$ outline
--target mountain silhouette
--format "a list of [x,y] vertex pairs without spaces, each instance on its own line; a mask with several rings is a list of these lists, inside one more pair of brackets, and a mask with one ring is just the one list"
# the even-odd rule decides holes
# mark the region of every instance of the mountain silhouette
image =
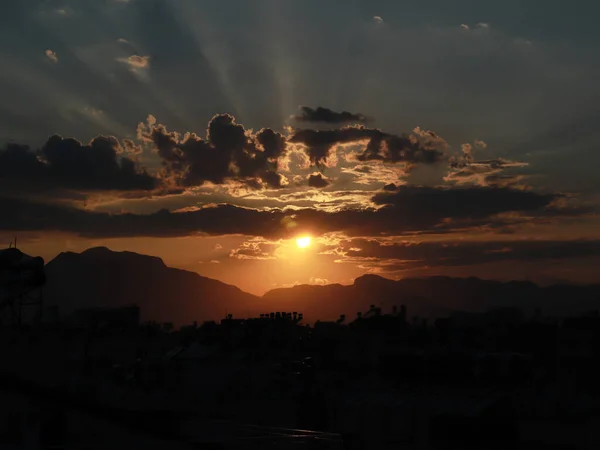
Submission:
[[333,285],[323,286],[301,285],[286,289],[276,289],[265,294],[263,298],[274,304],[286,303],[291,306],[301,308],[307,319],[335,320],[342,314],[346,314],[349,319],[356,317],[356,313],[369,311],[370,305],[381,308],[385,312],[390,312],[394,306],[406,305],[409,316],[432,317],[443,317],[455,311],[482,312],[497,308],[512,307],[520,308],[526,313],[533,313],[538,307],[546,314],[560,316],[594,310],[600,308],[600,285],[581,286],[569,285],[557,285],[546,287],[541,287],[529,281],[514,281],[504,282],[474,278],[455,278],[440,276],[421,278],[409,278],[396,281],[370,274],[358,278],[349,286]]
[[469,278],[434,277],[405,279],[395,281],[375,275],[365,275],[356,279],[352,285],[301,285],[269,291],[262,298],[252,295],[232,286],[188,271],[167,267],[160,258],[128,252],[115,252],[103,247],[89,249],[81,253],[63,252],[46,265],[47,283],[45,289],[46,304],[59,306],[62,315],[78,309],[92,307],[121,307],[135,304],[141,307],[142,320],[172,322],[176,325],[190,324],[194,321],[218,320],[229,314],[239,317],[252,316],[273,311],[302,312],[306,321],[335,320],[343,313],[352,321],[357,312],[367,312],[372,304],[388,313],[394,306],[407,305],[409,316],[432,317],[446,316],[453,311],[483,312],[492,308],[507,307],[519,307],[529,314],[539,307],[546,314],[562,316],[600,308],[600,285],[583,286],[561,285],[542,287],[527,281],[504,282]]
[[141,308],[141,317],[143,321],[152,320],[163,322],[172,322],[177,325],[189,324],[197,320],[222,318],[231,313],[252,313],[261,298],[242,291],[238,288],[188,271],[167,267],[160,258],[129,252],[115,252],[103,247],[89,249],[81,253],[63,252],[45,266],[47,281],[44,293],[47,305],[58,305],[61,314],[67,314],[75,310],[91,307],[117,307],[137,305]]

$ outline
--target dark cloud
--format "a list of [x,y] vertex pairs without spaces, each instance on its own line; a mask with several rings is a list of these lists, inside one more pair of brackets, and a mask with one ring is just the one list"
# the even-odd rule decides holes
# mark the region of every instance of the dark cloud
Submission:
[[[59,230],[87,236],[106,237],[122,237],[145,236],[165,237],[204,234],[216,235],[237,234],[268,237],[290,237],[302,232],[309,232],[316,235],[332,232],[341,232],[351,236],[389,236],[419,232],[449,232],[467,229],[473,226],[498,226],[504,222],[496,215],[509,212],[538,213],[556,199],[556,195],[506,189],[486,188],[456,189],[428,188],[400,188],[393,191],[386,191],[378,194],[372,199],[383,207],[377,208],[325,210],[312,208],[259,210],[228,205],[223,205],[179,212],[171,212],[164,210],[149,215],[125,214],[109,214],[13,199],[0,199],[0,208],[5,218],[0,222],[0,230]],[[556,209],[553,214],[560,215],[560,209]]]
[[362,126],[350,126],[339,129],[331,130],[321,130],[305,129],[295,131],[289,139],[290,143],[299,143],[303,144],[307,147],[307,151],[310,161],[313,165],[322,166],[330,154],[332,148],[336,145],[356,142],[360,141],[373,139],[373,136],[378,136],[384,134],[378,130],[366,128]]
[[317,130],[311,129],[297,130],[288,139],[271,129],[263,129],[255,134],[248,131],[229,114],[218,114],[210,121],[206,140],[193,133],[182,135],[176,132],[169,132],[164,125],[156,124],[156,120],[150,116],[147,124],[139,124],[137,137],[155,145],[164,167],[164,177],[181,186],[196,186],[208,181],[217,184],[223,184],[230,180],[240,181],[254,188],[266,187],[279,189],[284,183],[284,179],[278,172],[281,158],[287,155],[287,142],[306,145],[306,153],[312,165],[323,166],[335,145],[367,141],[366,149],[357,157],[362,161],[381,161],[391,163],[403,162],[412,165],[417,163],[432,164],[442,159],[446,143],[433,132],[416,129],[411,136],[398,136],[362,126],[350,126],[333,130]]
[[368,117],[360,113],[356,114],[345,111],[340,112],[336,112],[330,109],[322,107],[318,107],[315,109],[305,106],[300,106],[301,113],[293,117],[295,120],[303,122],[327,123],[332,124],[355,123],[364,123],[370,120]]
[[361,161],[381,161],[391,163],[405,162],[411,165],[418,163],[429,164],[433,164],[439,162],[443,157],[447,144],[442,138],[432,131],[416,128],[413,134],[409,135],[392,135],[385,133],[379,135],[375,134],[368,144],[364,152],[357,157]]
[[227,205],[223,205],[182,212],[172,212],[161,210],[152,214],[142,215],[125,213],[121,214],[101,213],[53,204],[38,203],[19,199],[0,198],[0,210],[6,219],[0,222],[0,229],[29,231],[40,230],[71,232],[84,237],[134,237],[138,236],[155,237],[166,237],[187,236],[197,234],[219,235],[236,234],[261,235],[272,235],[281,234],[285,226],[280,222],[285,216],[279,211],[272,213]]
[[367,261],[375,265],[379,263],[397,270],[404,270],[428,267],[445,266],[465,266],[508,261],[523,262],[549,260],[561,260],[573,258],[592,257],[600,257],[600,240],[566,240],[562,241],[544,240],[497,241],[475,242],[406,242],[394,243],[384,242],[373,239],[354,239],[343,241],[339,245],[326,247],[325,252],[338,254],[349,262],[356,262]]
[[475,161],[472,156],[470,151],[460,158],[451,159],[449,165],[449,172],[444,181],[460,184],[473,184],[483,186],[517,186],[523,178],[523,175],[506,173],[506,171],[519,168],[526,167],[526,163],[499,158],[495,159]]
[[[156,185],[156,180],[144,170],[138,167],[137,163],[121,154],[125,151],[116,138],[108,136],[97,136],[87,146],[74,139],[55,135],[50,137],[40,150],[34,152],[27,146],[10,143],[0,150],[0,179],[16,184],[26,184],[44,189],[60,188],[90,190],[152,190]],[[128,150],[131,144],[127,142],[126,146]]]
[[401,136],[385,133],[380,130],[361,126],[349,126],[338,129],[332,130],[316,130],[310,129],[298,130],[290,137],[289,142],[304,144],[307,148],[307,153],[312,164],[322,167],[334,146],[339,145],[367,141],[366,149],[357,156],[360,161],[381,161],[389,163],[403,163],[413,164],[417,163],[432,164],[441,160],[444,155],[445,142],[434,133],[430,131],[422,131],[417,129],[415,134]]
[[488,217],[505,212],[518,212],[539,210],[550,205],[558,196],[554,194],[544,194],[529,190],[521,190],[502,187],[482,187],[454,188],[408,186],[394,187],[387,185],[384,192],[377,193],[372,199],[374,203],[392,208],[400,215],[415,216],[426,222],[434,221],[442,219],[476,219]]
[[280,188],[283,183],[283,178],[278,172],[279,158],[285,155],[287,148],[286,138],[270,129],[263,129],[255,134],[250,133],[229,114],[214,115],[208,126],[206,139],[191,132],[182,136],[176,132],[169,132],[164,125],[157,124],[154,118],[150,117],[147,125],[141,123],[138,128],[138,137],[155,145],[164,167],[163,177],[179,186],[199,186],[206,182],[217,184],[223,184],[230,180],[240,181],[254,188],[266,187],[271,188]]
[[[356,157],[362,161],[405,162],[409,167],[416,163],[432,164],[443,158],[445,142],[433,132],[415,129],[411,136],[396,136],[362,126],[350,126],[335,130],[297,130],[289,139],[267,127],[255,133],[236,122],[234,117],[228,114],[217,114],[210,120],[205,137],[190,132],[183,134],[169,130],[152,116],[138,126],[137,135],[142,144],[151,144],[160,159],[161,169],[150,175],[134,161],[142,153],[143,145],[127,139],[120,142],[111,136],[97,136],[87,146],[75,140],[53,135],[38,152],[17,144],[9,144],[0,151],[0,177],[14,184],[15,179],[51,188],[102,190],[152,190],[159,187],[165,192],[199,186],[207,182],[215,184],[241,183],[252,189],[278,189],[288,185],[287,178],[279,172],[287,167],[288,143],[300,143],[307,147],[301,150],[314,165],[322,166],[335,145],[362,142],[366,142],[366,149]],[[324,187],[327,181],[323,176],[309,178],[309,186]],[[364,166],[365,173],[372,169]]]
[[527,163],[500,158],[481,160],[476,159],[476,151],[487,149],[487,144],[483,141],[477,140],[472,144],[466,143],[461,146],[462,154],[459,156],[454,156],[449,159],[449,170],[447,175],[444,179],[445,181],[457,184],[473,184],[481,186],[495,186],[516,187],[524,177],[519,174],[504,173],[509,170],[528,166]]
[[329,185],[329,181],[320,173],[314,173],[308,176],[308,186],[318,188],[323,188]]

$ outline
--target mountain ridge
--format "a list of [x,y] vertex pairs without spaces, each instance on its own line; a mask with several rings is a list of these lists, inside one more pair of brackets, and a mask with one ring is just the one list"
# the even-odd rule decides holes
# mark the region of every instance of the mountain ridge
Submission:
[[477,312],[505,306],[518,307],[530,312],[537,308],[559,315],[599,308],[600,302],[600,285],[558,285],[543,287],[527,280],[513,280],[506,282],[469,277],[461,278],[442,276],[411,278],[393,280],[373,274],[365,274],[355,279],[353,284],[305,285],[274,289],[259,297],[245,292],[236,286],[206,277],[197,273],[167,266],[161,258],[132,252],[116,252],[104,247],[92,247],[80,253],[64,252],[46,264],[47,283],[45,295],[50,304],[57,304],[64,314],[80,308],[103,306],[116,307],[137,304],[141,307],[142,319],[188,324],[194,321],[217,320],[229,314],[240,317],[276,311],[302,312],[308,322],[319,320],[336,320],[342,313],[350,317],[374,305],[388,312],[395,306],[406,305],[410,315],[425,317],[443,316],[458,310]]
[[82,308],[103,306],[108,307],[130,306],[135,303],[141,307],[142,320],[154,320],[162,322],[173,322],[177,324],[189,324],[204,317],[212,319],[225,316],[233,310],[248,311],[258,303],[259,298],[236,287],[192,272],[167,266],[161,258],[132,252],[115,252],[104,247],[95,247],[80,253],[64,252],[46,264],[45,269],[47,277],[45,292],[46,303],[59,306],[61,313],[66,314]]

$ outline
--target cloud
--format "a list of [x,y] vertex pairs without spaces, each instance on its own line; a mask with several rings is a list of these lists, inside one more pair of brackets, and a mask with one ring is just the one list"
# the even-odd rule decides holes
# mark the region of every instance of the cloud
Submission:
[[389,270],[406,270],[429,267],[450,266],[465,266],[508,261],[520,262],[560,260],[573,258],[596,257],[600,256],[600,240],[527,240],[468,242],[447,241],[441,242],[415,242],[411,241],[397,242],[382,241],[374,239],[353,239],[340,242],[336,245],[327,246],[325,253],[341,256],[340,262],[363,263],[367,262],[370,266],[385,266]]
[[479,140],[475,140],[473,144],[465,143],[461,145],[462,155],[458,157],[451,157],[449,163],[449,169],[448,174],[444,177],[444,181],[457,184],[473,184],[481,186],[517,186],[525,177],[519,174],[510,174],[502,173],[507,170],[521,168],[528,166],[527,163],[499,158],[484,160],[476,160],[476,150],[482,150],[487,148],[486,142]]
[[318,188],[323,188],[329,185],[329,181],[320,173],[314,173],[308,176],[308,186]]
[[386,133],[380,130],[357,125],[331,130],[319,130],[307,129],[295,131],[289,139],[290,142],[304,144],[311,163],[317,166],[322,166],[329,157],[334,146],[344,144],[366,142],[366,148],[356,157],[360,161],[381,161],[389,163],[397,163],[401,162],[409,164],[423,163],[430,164],[440,161],[444,155],[445,145],[439,146],[444,141],[433,132],[421,130],[417,128],[413,134],[400,136]]
[[[336,232],[352,236],[390,236],[420,232],[448,232],[467,229],[472,226],[499,226],[505,223],[499,215],[503,213],[517,214],[508,218],[513,221],[519,219],[518,213],[537,214],[552,206],[560,196],[502,188],[432,188],[405,187],[382,192],[374,196],[373,201],[380,206],[376,208],[340,209],[330,212],[320,209],[308,208],[300,209],[296,208],[260,210],[229,205],[208,205],[192,210],[173,212],[162,210],[152,214],[109,214],[9,198],[0,198],[0,209],[6,219],[0,222],[0,230],[58,230],[89,237],[167,237],[197,235],[228,235],[237,234],[275,238],[290,237],[302,232],[309,232],[315,236]],[[546,219],[562,213],[559,205],[547,213]],[[571,216],[579,214],[577,209],[567,212]]]
[[353,123],[362,123],[367,122],[371,119],[360,113],[356,114],[345,111],[340,112],[336,112],[330,109],[322,107],[318,107],[315,109],[305,106],[300,106],[301,114],[292,117],[294,119],[301,122],[310,122],[334,124]]
[[527,39],[520,38],[516,38],[515,40],[514,38],[514,43],[518,45],[530,46],[534,44],[533,43],[531,40]]
[[519,184],[525,177],[519,174],[507,174],[501,173],[506,170],[526,167],[529,164],[521,162],[507,160],[500,158],[495,159],[475,161],[464,160],[458,161],[457,160],[451,161],[449,171],[444,181],[459,184],[473,184],[481,186],[514,186]]
[[236,122],[234,117],[228,114],[218,114],[213,117],[208,126],[206,139],[193,133],[180,134],[176,132],[169,132],[164,125],[158,124],[153,116],[149,117],[146,124],[140,123],[138,127],[138,138],[155,146],[164,168],[163,179],[178,186],[199,186],[205,183],[224,184],[230,181],[239,181],[254,189],[264,188],[281,188],[287,181],[279,172],[279,159],[286,155],[287,145],[285,137],[269,128],[262,129],[254,134]]
[[[361,126],[350,126],[335,130],[296,130],[288,137],[267,127],[255,132],[237,123],[234,117],[228,114],[217,114],[210,120],[205,137],[189,132],[183,134],[169,130],[151,115],[137,127],[137,142],[127,139],[121,141],[109,136],[97,136],[87,145],[55,135],[37,152],[16,144],[11,144],[1,151],[5,166],[2,173],[3,179],[29,179],[40,176],[49,186],[76,189],[128,190],[161,187],[170,192],[174,189],[195,188],[208,183],[246,191],[285,188],[290,182],[281,172],[296,172],[294,176],[307,181],[310,187],[326,187],[330,181],[321,174],[296,175],[298,170],[308,169],[311,164],[337,166],[339,160],[347,162],[360,161],[365,170],[370,170],[369,165],[378,166],[390,163],[403,163],[397,171],[383,166],[367,176],[366,171],[358,182],[395,182],[416,163],[433,164],[444,158],[447,143],[433,132],[415,128],[410,136],[397,136]],[[150,172],[140,168],[136,162],[146,146],[158,155],[160,167]],[[87,107],[82,110],[90,117],[104,116],[103,110]],[[331,150],[336,146],[345,151],[339,155]],[[351,143],[353,150],[342,148]],[[65,169],[64,164],[70,164],[69,170]]]
[[73,12],[73,10],[68,7],[62,7],[64,8],[59,8],[55,9],[56,14],[57,14],[60,16],[65,17],[71,15]]
[[[472,28],[476,29],[488,29],[490,28],[490,24],[489,23],[479,22]],[[464,23],[460,25],[460,28],[468,31],[472,29],[471,28],[468,24],[464,24]]]
[[123,149],[122,153],[129,155],[134,158],[135,158],[142,154],[143,150],[141,145],[137,144],[133,141],[129,139],[123,139],[122,142],[122,149]]
[[399,180],[407,175],[407,171],[402,167],[394,166],[375,161],[376,162],[362,163],[357,165],[340,168],[341,175],[337,177],[336,184],[338,186],[355,185],[364,188],[370,186],[380,188],[382,184],[398,183]]
[[534,211],[548,206],[558,196],[554,194],[543,194],[532,191],[528,191],[499,187],[480,187],[458,188],[407,186],[402,186],[395,188],[388,186],[386,190],[375,195],[372,200],[376,204],[392,207],[398,215],[413,216],[424,224],[438,223],[445,219],[477,219],[489,217],[504,212]]
[[124,63],[128,65],[133,69],[148,69],[150,65],[150,56],[132,55],[126,58],[118,58],[117,61]]
[[249,260],[265,260],[276,259],[275,252],[279,244],[263,241],[259,239],[255,239],[253,240],[242,243],[239,248],[231,250],[230,254],[230,258]]
[[119,154],[132,153],[136,147],[131,141],[125,141],[124,149],[116,138],[109,136],[98,136],[85,145],[75,139],[52,135],[38,151],[32,151],[28,146],[10,143],[0,150],[0,183],[16,186],[36,186],[40,189],[58,188],[92,190],[151,190],[157,185],[156,180],[132,160]]
[[309,280],[309,284],[313,285],[317,285],[324,286],[330,284],[330,282],[328,279],[316,277],[311,277]]
[[54,2],[46,2],[45,1],[46,5],[38,5],[41,7],[36,11],[42,19],[49,19],[56,20],[65,19],[74,15],[75,11],[71,7],[67,5],[50,5]]
[[54,63],[58,63],[58,58],[57,53],[50,49],[47,49],[45,52],[46,57],[51,61]]

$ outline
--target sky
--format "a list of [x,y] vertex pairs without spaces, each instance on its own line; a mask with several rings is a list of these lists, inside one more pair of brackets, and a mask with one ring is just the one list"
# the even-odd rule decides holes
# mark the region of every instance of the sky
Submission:
[[[49,261],[59,253],[101,246],[159,256],[169,265],[216,278],[256,294],[297,284],[350,283],[361,274],[372,273],[394,279],[431,275],[474,276],[497,279],[527,279],[540,283],[597,282],[600,259],[600,177],[600,119],[599,3],[592,1],[487,1],[267,0],[217,2],[198,0],[25,0],[4,5],[0,20],[0,244],[8,246],[16,235],[20,249]],[[310,246],[300,248],[298,237],[311,237]]]

